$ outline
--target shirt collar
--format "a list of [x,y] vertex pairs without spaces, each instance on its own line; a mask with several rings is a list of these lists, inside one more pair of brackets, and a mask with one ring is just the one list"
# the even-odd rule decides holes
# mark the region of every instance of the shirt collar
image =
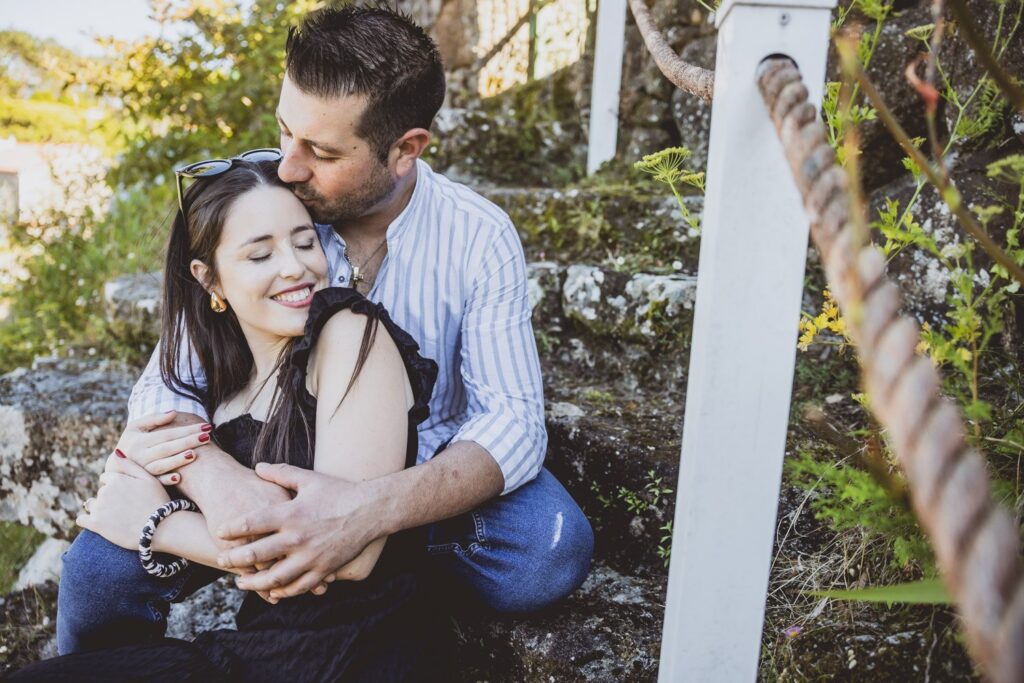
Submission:
[[425,186],[432,181],[431,177],[432,172],[428,164],[420,159],[416,160],[417,175],[413,192],[406,206],[391,224],[387,231],[386,236],[389,246],[402,236],[415,222],[415,217],[420,210],[420,206],[427,191]]

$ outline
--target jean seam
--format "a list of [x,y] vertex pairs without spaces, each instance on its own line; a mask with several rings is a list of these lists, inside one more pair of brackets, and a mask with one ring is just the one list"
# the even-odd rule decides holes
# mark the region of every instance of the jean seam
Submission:
[[451,543],[431,545],[427,545],[427,550],[428,554],[440,554],[448,552],[453,552],[457,554],[464,553],[466,552],[459,543],[452,542]]
[[471,514],[474,523],[477,543],[471,545],[479,545],[485,547],[489,547],[489,544],[487,540],[485,523],[482,515],[474,511]]

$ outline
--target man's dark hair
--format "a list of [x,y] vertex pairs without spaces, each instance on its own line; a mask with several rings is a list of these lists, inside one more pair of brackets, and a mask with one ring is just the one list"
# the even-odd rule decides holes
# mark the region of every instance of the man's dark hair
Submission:
[[426,32],[405,15],[381,6],[369,7],[326,8],[309,14],[300,26],[290,29],[286,45],[286,74],[301,91],[321,97],[358,95],[367,97],[366,109],[357,125],[356,134],[367,140],[383,164],[393,143],[411,128],[429,128],[444,99],[445,77],[441,57],[436,45]]

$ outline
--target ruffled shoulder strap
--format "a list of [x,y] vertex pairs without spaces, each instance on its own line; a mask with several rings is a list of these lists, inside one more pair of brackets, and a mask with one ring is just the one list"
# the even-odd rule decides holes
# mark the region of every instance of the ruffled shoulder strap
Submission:
[[404,330],[395,323],[382,305],[369,300],[353,288],[341,287],[331,287],[316,292],[312,301],[303,336],[293,346],[290,362],[298,371],[293,376],[297,386],[297,395],[305,397],[306,373],[310,354],[328,320],[338,312],[347,309],[377,320],[392,337],[404,362],[414,396],[414,404],[409,413],[413,426],[422,422],[429,416],[429,402],[439,369],[434,361],[420,355],[418,343]]

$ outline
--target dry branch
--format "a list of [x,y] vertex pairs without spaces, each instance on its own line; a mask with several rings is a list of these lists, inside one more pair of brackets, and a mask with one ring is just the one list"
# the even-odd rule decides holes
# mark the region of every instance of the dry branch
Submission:
[[675,86],[708,102],[713,98],[714,72],[688,63],[681,59],[668,44],[661,32],[654,23],[649,10],[643,0],[628,0],[637,26],[650,53],[659,69]]

